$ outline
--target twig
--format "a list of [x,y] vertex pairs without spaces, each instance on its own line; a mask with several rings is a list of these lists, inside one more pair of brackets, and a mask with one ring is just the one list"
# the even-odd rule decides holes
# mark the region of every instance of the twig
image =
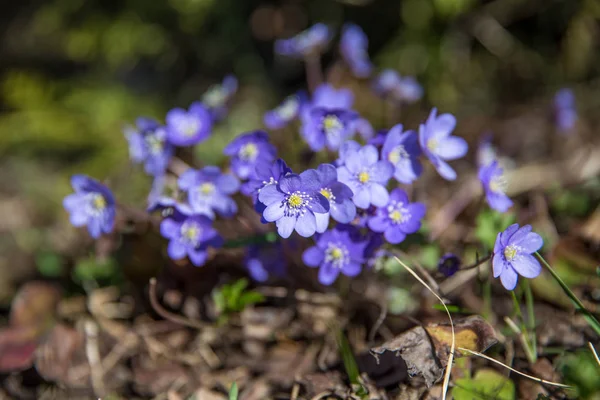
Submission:
[[98,327],[95,322],[89,320],[85,322],[84,328],[86,335],[86,344],[85,346],[86,354],[90,368],[90,376],[93,389],[96,395],[102,397],[105,393],[105,389],[103,381],[104,372],[102,365],[98,342]]
[[442,298],[436,293],[424,282],[422,278],[417,275],[412,269],[405,264],[396,256],[393,257],[408,271],[437,298],[444,307],[447,313],[451,325],[452,343],[449,354],[445,373],[444,378],[442,390],[442,400],[446,400],[449,385],[450,377],[454,355],[455,349],[455,333],[453,321],[451,315]]
[[571,388],[571,386],[555,382],[548,381],[543,379],[528,375],[513,368],[497,360],[487,356],[484,354],[466,348],[458,347],[457,350],[462,351],[478,356],[502,366],[522,376],[540,383],[566,388]]
[[387,302],[383,301],[381,305],[381,311],[379,316],[372,328],[369,334],[368,338],[368,342],[371,343],[373,342],[376,334],[380,327],[383,323],[387,315],[388,309],[388,307]]
[[157,298],[156,291],[156,285],[157,283],[156,278],[151,278],[149,284],[149,296],[150,302],[154,310],[162,317],[166,319],[181,325],[191,327],[197,329],[205,329],[208,325],[196,320],[192,320],[172,313],[168,311],[164,308],[160,304]]
[[299,393],[300,387],[298,383],[294,383],[290,397],[290,400],[297,400],[298,395]]

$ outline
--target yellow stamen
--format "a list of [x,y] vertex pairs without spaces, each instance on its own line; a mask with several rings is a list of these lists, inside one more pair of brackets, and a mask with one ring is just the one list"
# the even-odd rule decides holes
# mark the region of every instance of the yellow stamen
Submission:
[[436,150],[438,146],[438,140],[434,138],[427,140],[427,148],[432,152]]
[[320,192],[325,198],[329,200],[331,198],[332,194],[330,190],[326,188],[324,188],[320,190]]
[[333,248],[330,252],[330,256],[335,260],[342,258],[343,254],[342,250],[341,249],[336,247],[337,248]]
[[206,182],[200,185],[200,192],[204,195],[209,195],[213,193],[215,189],[214,183]]
[[93,201],[93,205],[95,209],[100,210],[105,209],[107,204],[105,199],[102,195],[98,194],[94,196]]
[[398,210],[396,210],[389,214],[390,219],[391,219],[396,223],[401,221],[403,217],[402,213]]
[[255,159],[258,154],[258,147],[253,143],[247,143],[240,149],[239,154],[240,158],[244,160],[251,160]]
[[507,246],[504,250],[504,255],[507,261],[511,261],[516,257],[517,253],[517,249],[515,246],[511,245],[509,246]]
[[360,173],[359,172],[358,178],[359,182],[363,183],[367,183],[369,181],[370,177],[368,172],[364,171]]
[[323,122],[324,130],[327,132],[334,131],[340,129],[342,124],[341,123],[339,119],[334,115],[328,115],[324,118]]
[[300,196],[296,194],[291,194],[293,195],[290,195],[287,201],[287,202],[290,207],[297,208],[301,206],[303,202],[303,200]]

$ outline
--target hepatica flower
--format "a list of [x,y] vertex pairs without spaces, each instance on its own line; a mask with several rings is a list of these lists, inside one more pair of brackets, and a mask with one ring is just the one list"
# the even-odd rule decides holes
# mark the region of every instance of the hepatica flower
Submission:
[[452,276],[460,269],[461,261],[459,257],[452,253],[447,253],[439,259],[437,268],[439,272],[441,272],[444,276],[448,277]]
[[159,125],[156,121],[146,118],[138,118],[136,122],[136,128],[130,127],[125,128],[124,133],[129,145],[130,158],[137,163],[144,163],[144,168],[147,173],[154,176],[162,175],[166,169],[174,150],[173,146],[167,140],[167,132],[165,127]]
[[353,152],[360,150],[361,146],[358,142],[352,140],[348,140],[341,145],[339,151],[339,157],[334,163],[336,167],[340,167],[344,165],[347,158],[349,154],[353,154]]
[[490,207],[500,212],[505,212],[514,204],[505,193],[506,185],[507,187],[506,181],[503,175],[503,169],[499,166],[497,161],[494,161],[488,165],[480,166],[478,175],[484,189],[487,201]]
[[318,191],[321,189],[316,170],[307,170],[299,175],[291,174],[281,177],[278,183],[265,186],[260,191],[258,195],[259,201],[266,206],[263,213],[263,218],[268,222],[275,222],[280,236],[287,239],[295,229],[300,236],[311,237],[317,230],[315,213],[327,213],[330,209],[329,201]]
[[208,110],[213,122],[217,122],[221,120],[226,116],[228,105],[238,89],[238,81],[236,77],[232,75],[226,75],[221,84],[212,85],[202,96],[201,101]]
[[492,264],[493,266],[493,275],[495,278],[500,277],[501,282],[507,290],[512,290],[516,287],[518,279],[518,275],[528,278],[535,278],[541,273],[541,266],[532,254],[541,248],[543,244],[543,239],[539,234],[532,232],[532,228],[529,224],[519,228],[519,224],[513,224],[504,231],[498,234],[494,248]]
[[426,122],[419,127],[419,140],[422,150],[432,163],[440,175],[448,180],[456,180],[456,172],[445,161],[452,160],[463,157],[468,151],[468,146],[465,140],[459,137],[451,136],[456,124],[456,120],[454,116],[450,114],[443,114],[437,117],[437,109],[433,108]]
[[250,275],[255,281],[262,282],[267,281],[270,276],[282,277],[285,276],[285,261],[282,252],[282,247],[280,241],[273,244],[257,245],[249,246],[244,262],[245,265]]
[[199,170],[190,169],[186,171],[179,177],[178,182],[179,188],[187,193],[189,203],[195,213],[202,214],[214,219],[214,211],[224,217],[232,217],[237,211],[237,206],[234,200],[230,196],[236,192],[239,188],[239,182],[233,175],[227,174],[222,174],[219,168],[215,166],[207,166]]
[[190,107],[188,111],[180,108],[175,108],[169,111],[166,116],[168,141],[178,146],[187,146],[194,145],[208,138],[211,132],[212,124],[210,115],[206,107],[201,102],[195,102]]
[[306,101],[306,95],[302,92],[288,96],[281,104],[274,109],[265,113],[264,120],[265,125],[270,129],[280,129],[288,125],[293,120],[298,117]]
[[351,92],[347,89],[343,89],[337,90],[328,84],[323,84],[316,89],[311,103],[301,111],[301,117],[302,125],[301,132],[302,136],[309,145],[313,151],[320,151],[326,146],[330,149],[335,150],[339,149],[340,145],[354,134],[355,124],[358,119],[358,114],[351,110],[354,98]]
[[416,180],[420,175],[422,171],[422,167],[417,157],[421,154],[418,142],[418,137],[414,131],[409,131],[403,132],[403,126],[399,124],[390,129],[386,136],[381,152],[383,160],[387,160],[394,165],[394,176],[397,181],[405,184],[409,184]]
[[343,26],[340,44],[340,50],[343,57],[354,75],[360,78],[368,77],[371,73],[373,66],[369,58],[367,50],[368,46],[368,39],[364,32],[359,26],[352,24],[347,24]]
[[483,135],[479,143],[476,156],[478,166],[485,166],[490,164],[497,159],[496,151],[492,143],[492,133],[488,132]]
[[393,174],[394,168],[390,161],[379,160],[378,150],[372,145],[367,145],[357,150],[351,150],[347,152],[343,166],[338,167],[338,180],[348,185],[354,194],[352,199],[355,205],[360,208],[368,208],[370,204],[380,207],[386,205],[389,199],[389,195],[385,186]]
[[572,90],[565,88],[557,92],[554,98],[554,119],[559,132],[563,133],[567,133],[573,129],[577,120],[577,115],[575,103],[575,97]]
[[322,23],[318,23],[294,36],[287,39],[280,39],[275,41],[275,52],[281,55],[297,58],[303,58],[310,55],[322,53],[328,46],[333,34],[329,27]]
[[100,237],[103,233],[110,233],[114,227],[115,215],[115,200],[113,195],[109,189],[94,179],[84,175],[74,175],[71,179],[71,185],[76,192],[65,197],[63,201],[63,206],[70,215],[70,221],[73,226],[79,227],[87,225],[90,236],[96,239]]
[[424,204],[420,203],[410,203],[406,192],[399,188],[394,190],[390,193],[388,205],[378,208],[374,216],[368,220],[368,227],[375,232],[383,233],[386,240],[390,243],[397,244],[403,241],[407,235],[418,231],[421,225],[421,221],[425,214],[426,209]]
[[269,185],[277,185],[280,179],[285,176],[292,173],[292,171],[282,159],[278,159],[273,162],[259,162],[251,175],[249,181],[243,184],[240,191],[245,195],[252,196],[256,199],[261,189]]
[[259,162],[264,162],[271,163],[275,159],[276,153],[276,149],[269,141],[267,133],[263,131],[255,131],[243,134],[237,137],[228,145],[224,148],[224,154],[231,157],[231,166],[234,173],[241,179],[248,179]]
[[311,110],[308,125],[304,127],[302,131],[305,139],[313,151],[319,151],[326,147],[331,150],[337,151],[342,143],[353,135],[353,123],[358,119],[358,114],[352,111],[343,109],[333,109],[321,107],[316,107]]
[[320,233],[324,232],[328,228],[330,215],[335,221],[346,224],[354,220],[356,213],[356,207],[352,201],[353,193],[351,189],[343,183],[338,181],[337,172],[336,168],[330,164],[321,164],[317,170],[317,177],[320,187],[320,193],[328,200],[330,207],[329,213],[319,213],[315,214],[316,220],[316,230]]
[[169,240],[167,251],[170,258],[177,260],[185,258],[187,256],[194,266],[202,266],[206,261],[208,247],[220,247],[222,244],[222,239],[217,232],[212,226],[212,221],[204,215],[192,214],[188,215],[184,214],[179,218],[166,218],[161,222],[160,229],[161,235]]
[[401,77],[395,70],[385,69],[381,74],[376,77],[373,83],[373,89],[375,93],[384,98],[400,103],[413,103],[421,99],[423,95],[423,89],[419,83],[412,77]]
[[358,240],[358,235],[353,235],[352,230],[341,226],[335,226],[337,227],[320,235],[316,241],[316,246],[310,247],[304,252],[302,257],[305,264],[310,267],[320,267],[318,277],[319,281],[325,285],[331,285],[337,278],[340,273],[350,277],[357,276],[361,271],[362,265],[364,261],[365,248],[368,243],[364,240]]

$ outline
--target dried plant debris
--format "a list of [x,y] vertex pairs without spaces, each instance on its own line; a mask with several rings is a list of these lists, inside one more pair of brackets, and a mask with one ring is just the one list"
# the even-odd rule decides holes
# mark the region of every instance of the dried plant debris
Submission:
[[[432,324],[424,327],[418,326],[413,328],[386,342],[380,346],[371,349],[371,353],[378,359],[384,352],[394,352],[406,362],[410,376],[419,376],[425,379],[425,383],[430,387],[441,379],[446,367],[452,343],[451,326],[447,324]],[[455,334],[455,348],[461,347],[480,352],[484,351],[497,342],[494,330],[484,319],[478,316],[473,316],[456,321],[454,326]]]

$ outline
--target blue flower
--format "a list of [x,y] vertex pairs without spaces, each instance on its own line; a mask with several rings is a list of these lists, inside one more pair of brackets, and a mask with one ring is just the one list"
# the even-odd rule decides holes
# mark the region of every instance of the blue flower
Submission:
[[529,224],[519,228],[519,224],[513,224],[504,231],[498,234],[494,248],[492,264],[494,278],[500,277],[502,285],[508,290],[513,290],[516,286],[518,279],[518,275],[528,278],[536,278],[541,272],[541,266],[537,260],[532,254],[540,249],[543,244],[543,239],[539,234],[532,232],[532,228]]
[[329,201],[330,209],[328,213],[323,213],[315,214],[316,222],[317,232],[321,233],[328,229],[330,215],[335,221],[346,224],[354,220],[356,213],[356,208],[352,200],[353,193],[347,185],[338,181],[336,167],[330,164],[321,164],[317,170],[318,179],[320,186],[320,193]]
[[240,191],[245,195],[250,196],[256,201],[259,193],[261,189],[268,185],[276,185],[282,177],[292,173],[292,171],[282,159],[278,159],[274,162],[259,162],[251,175],[249,181],[243,184]]
[[369,58],[367,50],[368,46],[368,41],[367,37],[361,28],[357,25],[348,23],[344,25],[340,42],[340,51],[346,62],[354,75],[360,78],[364,78],[370,76],[373,66]]
[[232,217],[237,211],[237,206],[234,200],[230,196],[239,190],[239,182],[233,175],[227,174],[222,174],[219,168],[215,166],[207,166],[199,170],[191,169],[186,171],[179,177],[178,182],[179,188],[188,193],[188,201],[194,212],[205,215],[211,218],[215,218],[214,211],[225,217]]
[[272,163],[276,156],[276,149],[269,141],[267,133],[263,131],[256,131],[243,134],[237,137],[229,144],[224,148],[224,154],[232,157],[231,160],[231,167],[234,173],[241,179],[247,179],[249,178],[259,162],[263,162]]
[[378,148],[382,148],[385,142],[389,130],[383,129],[377,131],[375,135],[367,141],[367,144],[371,144]]
[[439,259],[437,268],[440,273],[447,277],[453,276],[459,269],[461,264],[461,261],[459,257],[452,253],[447,253]]
[[367,245],[365,249],[365,253],[366,265],[370,268],[374,267],[381,258],[387,255],[387,251],[381,248],[384,243],[383,234],[371,231],[368,231],[366,237],[367,241]]
[[289,96],[278,106],[276,108],[265,113],[264,120],[265,125],[270,129],[280,129],[284,127],[293,120],[298,117],[306,102],[306,93],[300,92]]
[[478,175],[484,189],[487,201],[490,207],[500,212],[506,212],[513,204],[510,198],[505,194],[506,184],[503,174],[503,169],[499,166],[497,161],[493,161],[492,163],[479,167]]
[[390,162],[386,161],[379,161],[379,157],[377,149],[371,145],[367,145],[357,150],[350,150],[346,155],[343,166],[338,167],[338,180],[348,185],[354,194],[353,201],[358,208],[367,208],[372,204],[376,206],[383,206],[388,203],[389,196],[385,186],[393,174],[394,168]]
[[280,179],[277,185],[267,185],[260,190],[258,197],[259,201],[266,206],[263,213],[263,218],[268,222],[276,222],[278,232],[281,237],[288,238],[294,230],[301,236],[310,238],[316,231],[316,220],[315,213],[325,213],[330,211],[329,201],[319,192],[320,188],[317,171],[308,169],[299,175],[293,174],[286,175]]
[[373,138],[375,134],[375,130],[371,124],[366,118],[360,118],[355,121],[354,125],[354,129],[360,136],[363,140],[368,141]]
[[199,102],[195,102],[190,107],[188,111],[180,108],[175,108],[169,111],[166,116],[168,140],[173,144],[179,146],[187,146],[194,145],[207,139],[211,133],[212,123],[209,112],[203,104]]
[[330,85],[325,83],[318,86],[315,90],[312,97],[310,105],[312,107],[318,107],[336,109],[351,109],[354,102],[354,96],[351,90],[347,89],[336,89]]
[[115,200],[113,195],[109,189],[94,179],[84,175],[74,175],[71,179],[71,185],[76,192],[65,197],[63,201],[63,205],[65,209],[70,215],[70,221],[73,226],[79,227],[87,225],[90,236],[96,239],[100,237],[103,233],[109,233],[113,230],[115,219]]
[[167,251],[170,258],[176,260],[182,259],[187,256],[194,266],[202,266],[206,261],[208,248],[212,247],[216,248],[222,246],[223,241],[216,230],[212,226],[212,221],[204,215],[190,214],[178,214],[179,218],[166,217],[161,223],[160,228],[161,235],[169,240]]
[[401,243],[405,239],[407,235],[418,231],[421,225],[421,221],[425,214],[426,209],[424,204],[420,203],[410,203],[406,192],[398,188],[390,192],[389,203],[383,207],[379,207],[374,216],[368,220],[368,227],[375,232],[383,233],[385,238],[389,243],[396,244]]
[[334,109],[318,107],[311,108],[309,123],[303,126],[302,135],[313,151],[319,151],[326,147],[331,150],[335,151],[339,149],[340,145],[352,136],[354,132],[354,122],[358,119],[358,114],[352,111],[341,109]]
[[373,86],[373,90],[381,97],[400,103],[413,103],[421,99],[423,95],[423,89],[413,77],[402,77],[394,70],[386,69],[374,79]]
[[459,137],[451,136],[456,124],[456,120],[454,116],[450,114],[443,114],[438,117],[436,108],[433,108],[426,122],[419,127],[419,139],[422,150],[432,163],[440,175],[448,180],[456,180],[456,172],[444,161],[457,159],[462,157],[468,152],[468,146],[465,140]]
[[339,151],[339,157],[334,163],[336,167],[340,167],[344,165],[347,158],[349,154],[354,154],[352,153],[360,150],[361,146],[358,142],[352,140],[348,140],[341,145]]
[[497,157],[496,152],[493,146],[492,142],[492,138],[493,134],[489,132],[483,135],[479,143],[476,155],[477,163],[479,167],[486,166],[490,164],[495,161]]
[[327,231],[319,236],[316,240],[316,246],[310,247],[304,252],[302,257],[305,264],[310,267],[320,267],[318,277],[319,281],[324,285],[331,285],[337,278],[340,272],[345,275],[351,277],[357,276],[361,271],[364,260],[365,247],[368,243],[364,240],[358,240],[358,235],[353,234],[352,229],[338,225],[333,229]]
[[554,116],[556,125],[560,133],[568,133],[574,128],[578,118],[575,103],[575,97],[572,91],[566,87],[557,92],[554,98]]
[[310,55],[322,53],[328,46],[333,34],[329,27],[322,23],[318,23],[294,36],[287,39],[280,39],[275,41],[275,52],[281,55],[298,58],[303,58]]
[[164,173],[174,152],[174,148],[167,140],[167,133],[164,127],[159,125],[156,121],[146,118],[138,118],[136,122],[136,128],[130,127],[125,128],[124,133],[129,145],[130,158],[137,163],[144,163],[144,168],[147,173],[154,176],[160,175]]
[[286,265],[282,250],[282,246],[280,242],[273,243],[275,244],[255,245],[249,246],[245,258],[244,263],[250,275],[255,281],[262,282],[267,281],[270,276],[282,277],[285,276],[286,270]]
[[382,159],[387,160],[395,166],[394,176],[397,181],[405,184],[409,184],[416,180],[420,175],[423,170],[418,158],[421,153],[418,142],[418,137],[414,131],[409,131],[403,132],[403,126],[399,124],[391,128],[387,134],[381,151]]
[[232,75],[226,75],[221,84],[216,84],[209,87],[200,100],[208,110],[213,122],[217,122],[223,119],[227,113],[228,105],[238,89],[238,81],[236,77]]

